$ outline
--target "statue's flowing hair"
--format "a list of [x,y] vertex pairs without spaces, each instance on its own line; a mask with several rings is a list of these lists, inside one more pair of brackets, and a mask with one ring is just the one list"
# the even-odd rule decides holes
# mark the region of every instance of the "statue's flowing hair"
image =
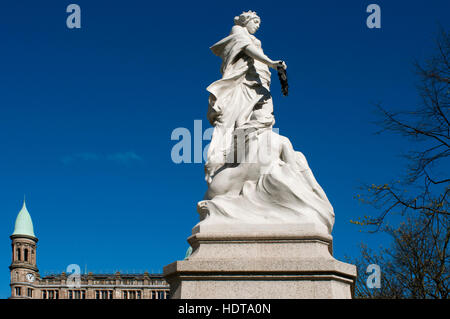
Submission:
[[240,15],[235,17],[234,20],[235,25],[243,26],[243,27],[251,20],[255,18],[260,18],[256,13],[256,12],[250,10],[246,12],[244,12]]

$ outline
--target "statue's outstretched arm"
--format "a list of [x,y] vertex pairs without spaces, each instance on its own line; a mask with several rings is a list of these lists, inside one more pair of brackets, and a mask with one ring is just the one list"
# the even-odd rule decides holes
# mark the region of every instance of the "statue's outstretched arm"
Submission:
[[281,66],[286,69],[287,68],[286,64],[282,61],[280,60],[274,61],[272,60],[268,57],[260,50],[255,46],[253,45],[248,45],[244,50],[247,55],[263,63],[264,63],[270,67],[274,68],[276,70],[278,66]]

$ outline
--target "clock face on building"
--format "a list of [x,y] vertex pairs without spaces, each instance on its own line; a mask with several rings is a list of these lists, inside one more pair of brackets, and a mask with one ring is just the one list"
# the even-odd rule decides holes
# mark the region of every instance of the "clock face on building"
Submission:
[[29,272],[26,276],[27,280],[30,282],[34,282],[35,278],[34,274],[30,273]]

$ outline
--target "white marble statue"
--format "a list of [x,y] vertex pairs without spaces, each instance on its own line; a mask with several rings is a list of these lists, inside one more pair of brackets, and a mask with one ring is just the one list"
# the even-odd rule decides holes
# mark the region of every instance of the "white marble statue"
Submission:
[[270,91],[270,85],[271,75],[269,67],[275,68],[281,65],[286,68],[284,61],[273,61],[264,54],[259,40],[253,35],[259,28],[261,21],[255,12],[249,11],[242,14],[234,19],[235,24],[232,29],[230,35],[213,45],[211,49],[214,54],[222,58],[221,72],[224,77],[210,85],[207,89],[210,93],[209,108],[207,116],[210,122],[215,128],[208,152],[206,167],[207,181],[210,181],[215,172],[225,161],[224,156],[231,143],[231,135],[234,129],[241,126],[247,122],[254,108],[264,108],[269,113],[273,113],[273,106]]
[[294,150],[288,138],[279,135],[272,131],[274,122],[272,98],[270,92],[271,73],[269,68],[286,67],[282,60],[273,61],[264,54],[259,40],[253,35],[259,28],[261,21],[255,12],[247,11],[236,17],[230,35],[213,45],[210,49],[222,59],[221,73],[223,77],[206,88],[210,93],[208,115],[208,119],[215,128],[208,152],[205,170],[208,189],[203,201],[197,203],[201,219],[200,224],[246,224],[250,225],[271,224],[313,224],[324,233],[330,234],[334,223],[334,211],[324,192],[315,179],[303,154]]

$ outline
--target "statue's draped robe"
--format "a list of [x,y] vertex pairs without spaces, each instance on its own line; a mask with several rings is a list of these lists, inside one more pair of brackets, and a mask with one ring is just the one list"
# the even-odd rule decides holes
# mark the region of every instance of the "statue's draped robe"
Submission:
[[262,52],[260,41],[248,33],[244,28],[235,26],[231,34],[211,47],[212,52],[222,58],[221,72],[224,77],[210,85],[207,89],[210,93],[207,118],[215,128],[208,152],[207,161],[207,170],[210,163],[224,163],[227,151],[231,144],[234,129],[243,125],[249,121],[251,113],[257,104],[273,109],[269,88],[271,74],[267,65],[252,58],[245,54],[244,49],[251,44]]
[[[210,189],[219,189],[212,198],[206,197],[198,206],[202,221],[199,223],[254,224],[315,224],[326,233],[331,233],[334,222],[334,211],[324,192],[315,179],[303,155],[299,151],[295,153],[296,163],[287,163],[277,157],[273,159],[269,166],[264,165],[264,172],[256,179],[247,179],[245,164],[237,163],[233,168],[221,167],[227,161],[226,156],[234,146],[232,135],[238,130],[256,130],[256,135],[265,136],[273,133],[270,127],[274,124],[272,99],[270,93],[270,72],[268,66],[248,56],[243,50],[251,44],[262,51],[260,41],[248,33],[243,27],[234,26],[231,34],[211,47],[212,52],[222,58],[221,72],[223,77],[206,88],[210,93],[207,117],[214,129],[205,166],[207,179]],[[229,192],[219,181],[228,180],[236,185],[242,182],[242,188],[238,194]],[[232,170],[242,172],[239,183],[233,179]]]

